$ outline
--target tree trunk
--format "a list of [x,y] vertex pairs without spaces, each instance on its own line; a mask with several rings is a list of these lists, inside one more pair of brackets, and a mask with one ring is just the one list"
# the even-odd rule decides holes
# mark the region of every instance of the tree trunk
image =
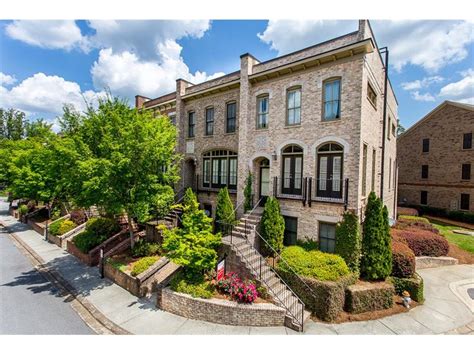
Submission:
[[128,226],[129,230],[130,240],[131,244],[131,248],[133,248],[134,244],[133,232],[132,221],[132,217],[131,219],[130,214],[127,213]]

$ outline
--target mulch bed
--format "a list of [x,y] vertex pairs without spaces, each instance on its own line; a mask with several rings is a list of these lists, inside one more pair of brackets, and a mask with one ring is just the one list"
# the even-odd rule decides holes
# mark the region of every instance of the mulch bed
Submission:
[[397,314],[409,312],[410,309],[412,309],[418,305],[418,303],[412,300],[409,310],[403,306],[402,298],[399,296],[394,296],[394,306],[389,309],[367,312],[357,314],[353,314],[343,311],[334,322],[326,322],[321,320],[314,315],[311,315],[311,319],[315,321],[330,324],[337,324],[345,322],[374,320]]
[[452,257],[458,259],[459,264],[474,264],[474,254],[460,248],[456,245],[452,243],[449,243],[449,251],[447,256]]

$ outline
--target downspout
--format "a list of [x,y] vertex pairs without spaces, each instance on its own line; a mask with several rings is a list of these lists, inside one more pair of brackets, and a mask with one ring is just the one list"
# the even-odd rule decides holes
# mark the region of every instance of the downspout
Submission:
[[384,175],[385,153],[386,129],[386,122],[387,100],[387,95],[388,75],[388,71],[389,51],[387,47],[384,47],[379,50],[382,54],[382,50],[385,54],[385,60],[384,67],[385,71],[384,86],[384,91],[383,114],[383,123],[382,136],[381,169],[381,175],[380,198],[383,202],[384,188]]

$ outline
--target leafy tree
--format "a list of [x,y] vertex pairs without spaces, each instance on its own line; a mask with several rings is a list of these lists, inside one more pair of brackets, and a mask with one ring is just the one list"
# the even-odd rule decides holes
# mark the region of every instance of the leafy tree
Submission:
[[11,108],[7,110],[0,108],[0,139],[4,138],[12,140],[19,140],[23,138],[25,133],[25,126],[26,122],[25,113],[21,111]]
[[47,123],[47,122],[42,119],[38,119],[38,120],[31,122],[26,122],[25,125],[25,134],[27,138],[31,138],[38,137],[36,138],[46,139],[55,134],[52,130],[52,124]]
[[246,183],[244,191],[244,196],[245,200],[244,203],[244,207],[245,213],[253,208],[252,203],[252,186],[253,176],[249,170],[249,172],[246,181]]
[[351,271],[358,274],[360,265],[361,249],[361,243],[360,226],[358,218],[353,212],[347,212],[343,214],[343,219],[336,227],[336,232],[335,253],[342,257]]
[[384,279],[389,276],[392,268],[391,242],[388,224],[388,213],[385,213],[386,209],[382,206],[382,201],[376,196],[374,192],[370,192],[365,213],[365,218],[363,226],[362,253],[361,266],[361,274],[365,279],[372,280],[379,280]]
[[[261,221],[261,230],[262,236],[277,253],[283,249],[283,243],[285,226],[285,222],[283,216],[281,215],[279,203],[277,199],[273,197],[269,197],[265,204],[263,213]],[[265,253],[269,255],[273,255],[275,253],[265,245],[262,245],[262,248]]]
[[79,132],[83,122],[84,118],[82,114],[75,110],[74,106],[70,104],[63,105],[63,115],[58,118],[58,123],[60,127],[61,134],[64,135],[69,136],[77,134]]
[[216,216],[215,221],[216,219],[216,229],[219,231],[223,231],[226,225],[235,224],[236,220],[235,215],[234,208],[231,200],[229,194],[227,187],[223,187],[225,188],[220,189],[217,197]]
[[404,133],[406,131],[405,127],[401,124],[400,120],[398,118],[397,123],[397,137]]
[[196,197],[189,187],[185,193],[182,218],[182,227],[169,230],[165,228],[163,231],[164,236],[163,249],[167,252],[167,256],[176,263],[184,267],[189,279],[196,279],[202,276],[203,272],[211,270],[216,267],[217,259],[217,249],[221,242],[221,234],[212,234],[212,219],[206,216],[203,210],[200,210]]

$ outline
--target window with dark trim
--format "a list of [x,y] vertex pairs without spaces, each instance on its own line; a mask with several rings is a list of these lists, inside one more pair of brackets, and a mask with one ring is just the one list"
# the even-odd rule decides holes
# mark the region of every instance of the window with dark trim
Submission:
[[326,80],[323,84],[323,120],[329,121],[341,118],[340,117],[340,106],[341,86],[341,82],[340,77],[336,79],[330,79]]
[[389,158],[389,166],[388,181],[388,183],[389,181],[388,186],[389,191],[391,188],[391,184],[392,168],[392,160],[393,159]]
[[195,137],[195,112],[192,111],[188,113],[188,138],[192,138]]
[[367,89],[367,97],[368,99],[374,107],[376,110],[377,108],[377,95],[375,92],[375,91],[370,83],[371,82],[368,82]]
[[463,193],[461,194],[460,209],[463,210],[469,210],[470,208],[470,194]]
[[208,136],[213,135],[214,131],[214,108],[212,107],[206,109],[206,123],[205,132],[206,136]]
[[330,253],[334,253],[335,249],[336,235],[335,230],[336,228],[335,224],[326,223],[320,222],[319,225],[319,246],[321,251]]
[[375,191],[375,187],[376,171],[376,151],[377,150],[373,149],[372,160],[372,167],[371,184],[371,191]]
[[420,194],[420,204],[423,205],[427,205],[428,203],[428,192],[426,191],[421,191]]
[[422,152],[429,152],[430,141],[429,138],[425,138],[424,140],[423,138],[422,145]]
[[282,150],[282,156],[282,190],[281,190],[283,194],[300,195],[302,194],[302,185],[303,163],[303,152],[302,148],[296,145],[291,145]]
[[268,124],[269,104],[269,97],[270,96],[266,95],[265,96],[261,96],[257,98],[257,129],[261,129],[268,128]]
[[234,133],[236,129],[236,103],[234,102],[230,102],[232,103],[227,103],[226,110],[226,133]]
[[429,166],[427,165],[422,165],[421,174],[421,178],[424,179],[428,179],[429,170]]
[[226,186],[230,189],[236,189],[237,185],[237,153],[226,150],[215,150],[205,153],[203,156],[203,187],[216,188],[220,188]]
[[326,198],[334,198],[338,199],[342,198],[343,167],[343,147],[335,143],[327,143],[320,147],[317,152],[317,181],[316,196]]
[[283,244],[286,246],[295,245],[297,242],[297,230],[298,218],[294,217],[283,216],[285,221],[285,225],[284,236]]
[[470,133],[464,133],[463,136],[463,149],[472,149],[472,132]]
[[467,164],[462,164],[462,180],[470,180],[471,178],[471,164],[469,163],[465,163]]
[[299,125],[301,122],[301,88],[295,88],[287,90],[287,119],[286,123],[288,126],[295,125]]
[[362,172],[362,196],[366,196],[367,180],[367,161],[368,149],[367,144],[364,144],[363,147],[363,153]]

